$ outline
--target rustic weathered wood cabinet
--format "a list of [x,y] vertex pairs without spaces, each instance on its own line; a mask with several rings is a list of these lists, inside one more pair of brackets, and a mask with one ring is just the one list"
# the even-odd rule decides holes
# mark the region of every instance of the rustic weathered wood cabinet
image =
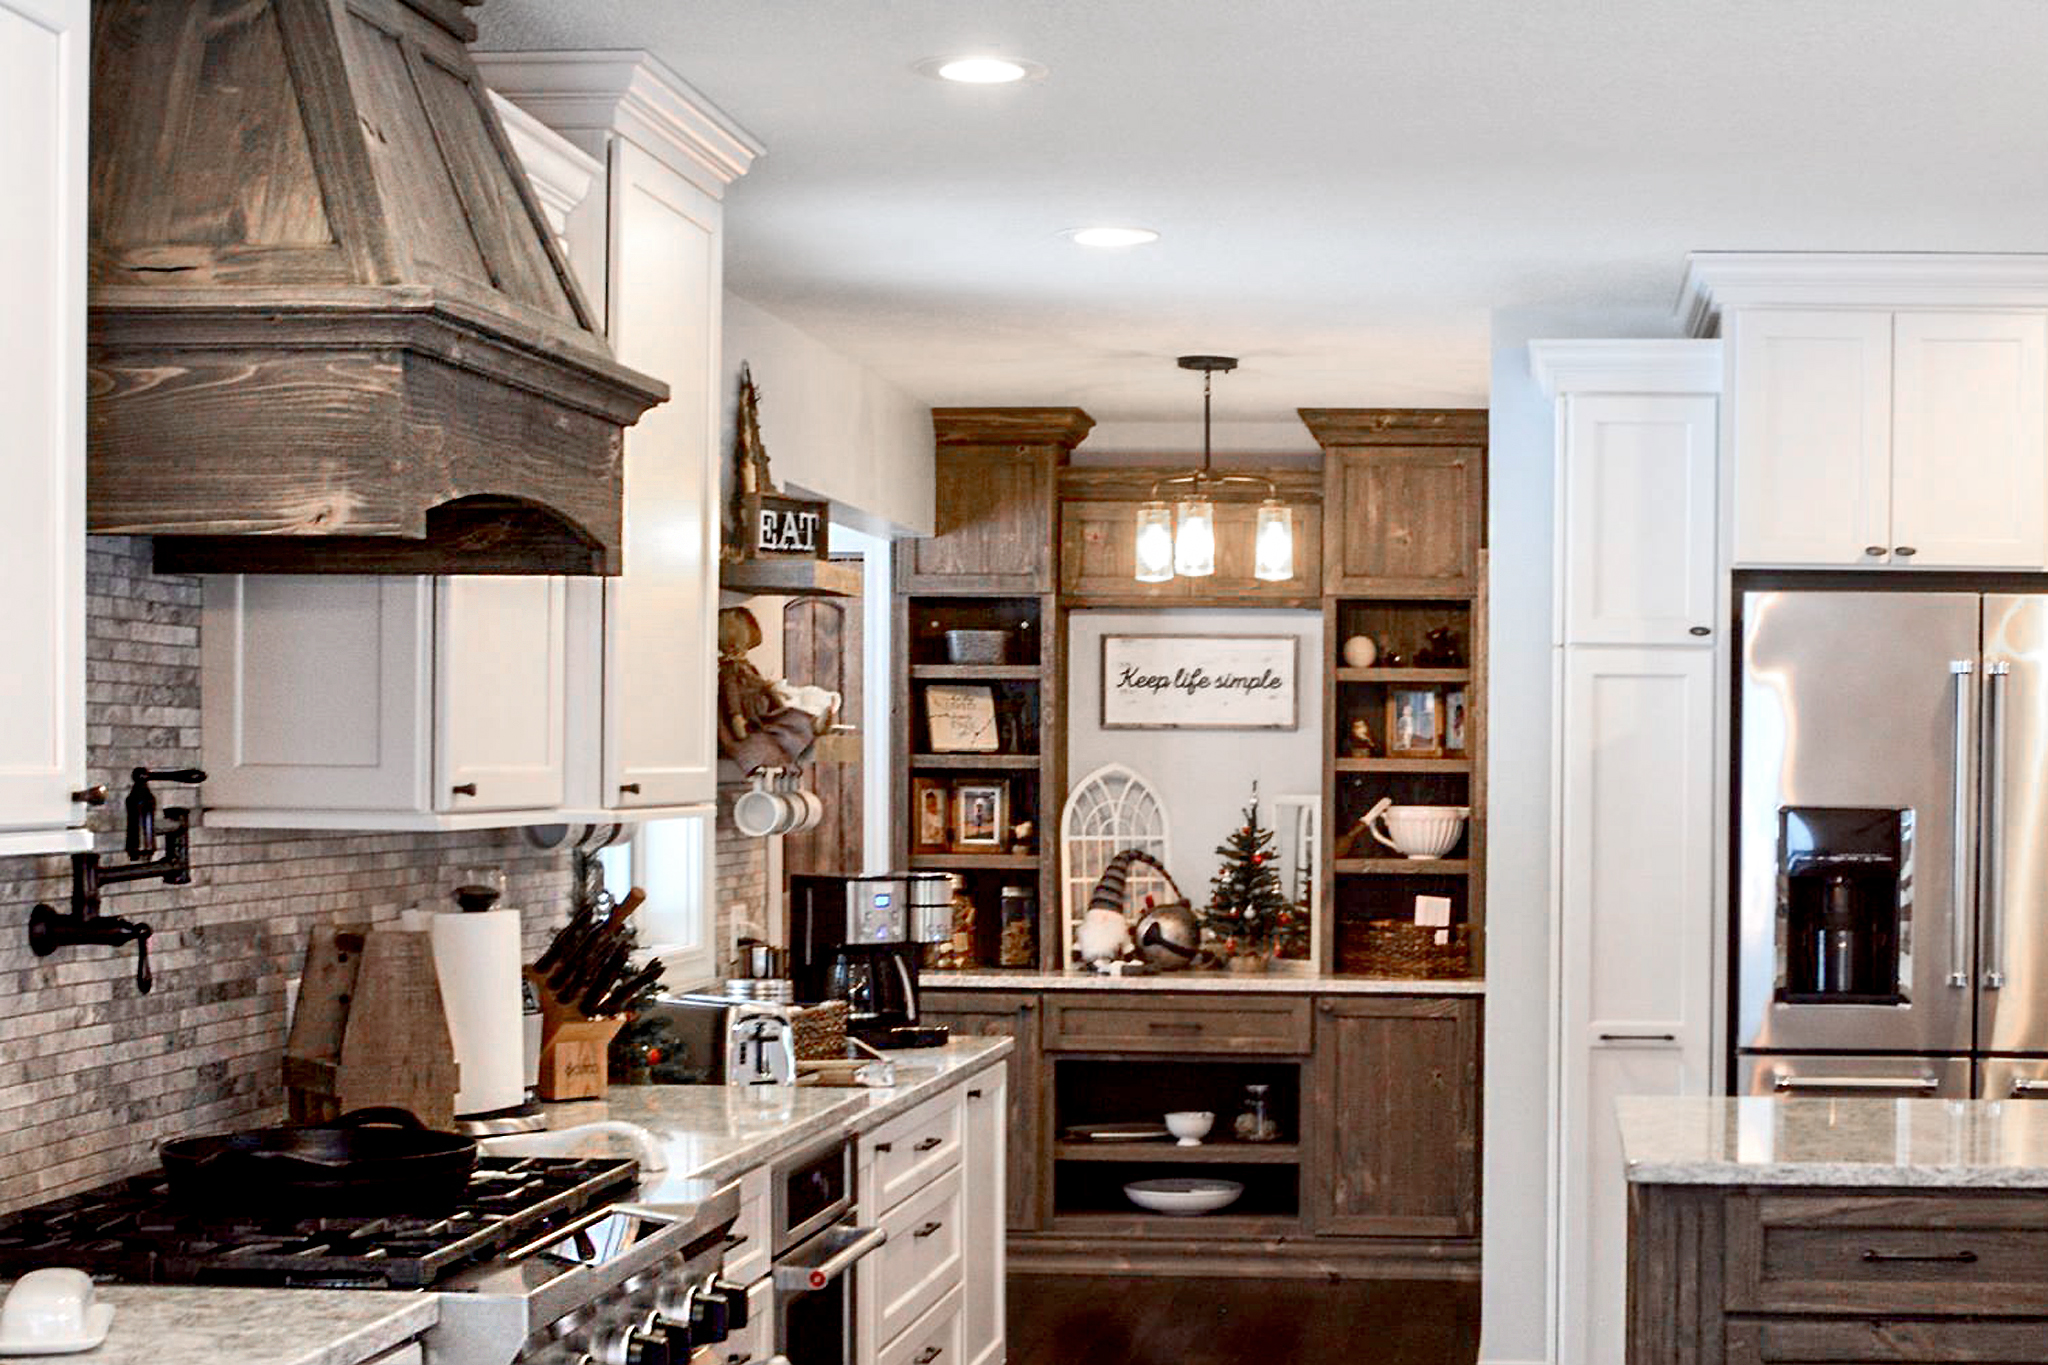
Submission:
[[1053,589],[1057,475],[1059,464],[1093,426],[1093,420],[1077,408],[939,409],[932,412],[936,442],[936,535],[904,542],[898,561],[899,592],[950,591],[1045,593]]
[[[1216,572],[1200,579],[1178,576],[1163,583],[1139,583],[1135,578],[1135,531],[1138,508],[1148,499],[1155,480],[1183,472],[1180,468],[1068,467],[1060,471],[1059,591],[1066,605],[1313,605],[1321,591],[1323,537],[1321,472],[1280,469],[1258,471],[1260,477],[1270,477],[1293,516],[1294,576],[1282,581],[1262,581],[1254,575],[1256,515],[1266,491],[1255,486],[1231,485],[1207,489],[1215,508]],[[1160,490],[1165,501],[1186,490],[1183,485]]]
[[1042,1216],[1037,1165],[1042,1160],[1039,1103],[1041,1056],[1039,1041],[1040,997],[1028,994],[971,991],[965,992],[928,992],[922,1001],[923,1012],[935,1022],[948,1024],[956,1035],[1001,1036],[1011,1038],[1016,1046],[1005,1062],[1008,1123],[1006,1188],[1007,1226],[1014,1230],[1037,1228]]
[[1478,554],[1484,543],[1486,419],[1485,410],[1357,410],[1303,409],[1300,414],[1325,452],[1323,591],[1328,594],[1461,595],[1476,590]]

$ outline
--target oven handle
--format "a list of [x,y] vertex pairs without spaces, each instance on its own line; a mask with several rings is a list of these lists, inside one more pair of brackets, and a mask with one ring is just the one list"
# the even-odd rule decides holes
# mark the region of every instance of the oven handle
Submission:
[[772,1269],[776,1291],[802,1293],[822,1290],[855,1264],[887,1242],[887,1231],[881,1227],[861,1228],[842,1224],[820,1235],[815,1241],[837,1244],[830,1255],[815,1265],[797,1261],[777,1262]]

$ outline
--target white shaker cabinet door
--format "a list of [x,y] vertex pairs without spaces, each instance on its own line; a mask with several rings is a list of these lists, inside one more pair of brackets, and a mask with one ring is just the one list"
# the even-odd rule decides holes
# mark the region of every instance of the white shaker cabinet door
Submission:
[[965,1365],[1000,1365],[1006,1356],[1005,1283],[1007,1133],[1008,1113],[1006,1063],[999,1063],[967,1082],[963,1151],[964,1285],[963,1321]]
[[1716,598],[1716,399],[1712,396],[1572,394],[1564,402],[1564,641],[1568,643],[1701,644],[1712,635]]
[[1891,502],[1891,314],[1877,311],[1745,309],[1732,313],[1727,324],[1732,348],[1733,566],[1873,567],[1889,562]]
[[0,0],[0,113],[9,132],[0,142],[0,256],[11,265],[7,307],[0,311],[0,410],[6,413],[7,496],[0,500],[0,567],[8,588],[0,597],[0,637],[7,641],[11,664],[0,672],[0,854],[86,849],[91,842],[78,830],[84,811],[70,799],[85,779],[84,673],[85,289],[88,7],[83,0]]
[[436,809],[449,812],[556,808],[565,801],[565,586],[560,578],[513,576],[463,576],[436,579],[435,706]]
[[624,808],[709,802],[715,798],[717,753],[714,727],[719,495],[716,449],[721,288],[720,203],[626,139],[610,141],[611,233],[608,284],[610,339],[620,362],[667,382],[671,396],[624,433],[625,513],[622,576],[605,584],[604,750],[603,804]]
[[2038,570],[2048,564],[2044,517],[2048,517],[2048,317],[2041,314],[1901,312],[1894,317],[1894,342],[1891,537],[1894,561],[1915,567]]
[[1710,1083],[1714,868],[1714,650],[1577,647],[1564,649],[1561,764],[1561,877],[1558,902],[1563,1074],[1560,1087],[1559,1259],[1562,1348],[1559,1358],[1594,1365],[1622,1365],[1625,1298],[1625,1187],[1615,1135],[1614,1100],[1622,1094],[1706,1094]]

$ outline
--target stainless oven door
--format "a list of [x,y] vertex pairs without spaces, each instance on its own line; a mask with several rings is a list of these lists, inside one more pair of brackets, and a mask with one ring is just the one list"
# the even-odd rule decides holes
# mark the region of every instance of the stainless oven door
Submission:
[[841,1224],[833,1225],[777,1259],[772,1270],[775,1294],[775,1349],[793,1365],[851,1365],[854,1360],[854,1270],[859,1262],[886,1242],[885,1230]]

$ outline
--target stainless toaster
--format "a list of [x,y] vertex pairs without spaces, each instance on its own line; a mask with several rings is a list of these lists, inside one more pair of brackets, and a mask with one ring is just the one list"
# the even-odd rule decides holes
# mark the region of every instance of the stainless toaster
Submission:
[[796,1076],[795,1037],[791,1006],[766,1002],[733,1000],[713,995],[685,995],[659,998],[637,1008],[633,1030],[658,1057],[647,1066],[647,1078],[658,1084],[793,1084]]

